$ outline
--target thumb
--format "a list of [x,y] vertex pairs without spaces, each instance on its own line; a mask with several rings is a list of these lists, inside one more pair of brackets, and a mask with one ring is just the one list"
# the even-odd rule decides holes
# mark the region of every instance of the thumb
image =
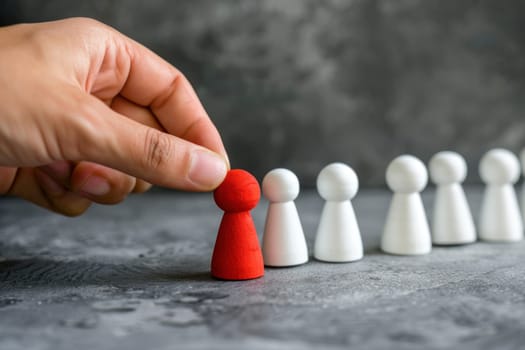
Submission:
[[[141,124],[112,110],[96,98],[86,94],[82,120],[77,124],[78,130],[69,134],[76,138],[76,146],[72,151],[73,160],[85,160],[101,164],[121,171],[154,184],[177,189],[193,191],[209,191],[215,189],[223,180],[229,167],[226,158],[208,149],[175,136]],[[64,147],[66,154],[68,147]]]

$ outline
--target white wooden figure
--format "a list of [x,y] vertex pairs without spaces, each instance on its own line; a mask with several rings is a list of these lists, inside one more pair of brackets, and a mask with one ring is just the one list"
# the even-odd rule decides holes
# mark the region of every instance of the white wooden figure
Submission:
[[430,231],[426,215],[420,195],[420,193],[426,186],[428,179],[427,171],[424,164],[416,157],[409,155],[403,155],[394,159],[389,165],[386,172],[386,182],[390,189],[394,192],[384,228],[381,244],[381,249],[387,253],[401,255],[418,255],[430,253],[432,245]]
[[476,232],[474,223],[470,209],[463,189],[461,184],[465,180],[467,173],[467,166],[464,158],[459,153],[448,151],[443,151],[434,155],[429,162],[429,169],[430,177],[436,185],[436,193],[432,224],[432,240],[434,244],[443,245],[452,245],[473,243],[476,239]]
[[283,267],[303,264],[308,261],[308,252],[303,230],[294,201],[297,197],[299,193],[299,182],[297,177],[294,173],[286,169],[281,168],[270,171],[264,178],[262,184],[263,195],[269,200],[269,204],[264,231],[262,249],[265,266]]
[[493,149],[486,153],[482,158],[479,165],[479,170],[481,178],[486,186],[481,208],[479,227],[479,236],[481,240],[507,242],[518,241],[523,239],[523,223],[515,190],[513,186],[519,178],[520,172],[520,168],[519,161],[513,153],[504,149]]
[[314,251],[314,257],[319,260],[329,262],[349,262],[359,260],[363,258],[363,246],[360,231],[351,202],[350,200],[357,194],[359,185],[357,176],[353,169],[342,163],[333,163],[324,167],[319,174],[317,180],[317,189],[321,197],[326,200],[321,216],[316,237]]

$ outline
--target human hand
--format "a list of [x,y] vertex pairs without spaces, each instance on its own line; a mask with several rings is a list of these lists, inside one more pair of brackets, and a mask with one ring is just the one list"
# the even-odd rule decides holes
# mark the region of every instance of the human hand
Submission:
[[204,109],[189,82],[178,70],[144,47],[111,28],[94,20],[81,18],[34,24],[26,24],[0,28],[0,193],[18,196],[65,215],[79,215],[93,202],[109,204],[120,202],[132,191],[143,192],[150,187],[150,183],[173,188],[194,191],[212,190],[221,183],[229,166],[226,153],[219,134]]

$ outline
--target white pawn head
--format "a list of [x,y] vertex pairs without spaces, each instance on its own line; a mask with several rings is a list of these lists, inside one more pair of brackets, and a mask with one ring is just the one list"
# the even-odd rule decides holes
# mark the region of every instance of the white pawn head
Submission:
[[386,174],[386,180],[387,184],[392,191],[396,193],[413,193],[422,191],[428,182],[428,175],[424,163],[417,158],[411,155],[402,155],[392,160],[387,169]]
[[290,170],[282,168],[278,168],[270,171],[265,176],[262,182],[262,187],[263,195],[271,202],[284,202],[293,201],[299,195],[299,181],[296,175]]
[[328,165],[322,169],[317,178],[317,190],[322,198],[328,201],[343,201],[351,199],[356,195],[359,187],[359,183],[358,178],[355,172],[352,168],[345,164],[337,162],[339,163],[333,163]]
[[511,152],[505,149],[494,149],[487,152],[482,158],[479,165],[479,171],[481,178],[486,184],[493,185],[500,185],[514,183],[519,179],[520,173],[520,166],[518,158]]
[[434,155],[429,162],[429,170],[430,176],[433,182],[438,185],[445,185],[455,183],[461,183],[465,180],[467,173],[467,165],[465,160],[459,153],[448,151],[442,151]]

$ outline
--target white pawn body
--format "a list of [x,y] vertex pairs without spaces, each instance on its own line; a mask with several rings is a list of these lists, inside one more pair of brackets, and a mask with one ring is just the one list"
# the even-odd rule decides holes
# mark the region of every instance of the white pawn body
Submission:
[[303,230],[294,201],[299,193],[299,182],[295,174],[289,170],[280,168],[270,171],[264,178],[262,184],[263,195],[270,201],[264,229],[262,249],[264,262],[266,266],[280,267],[293,266],[303,264],[308,261],[308,252]]
[[419,192],[425,188],[428,180],[428,175],[425,166],[420,160],[413,156],[409,155],[403,155],[394,159],[387,168],[386,177],[386,181],[390,189],[394,192],[384,228],[381,244],[381,249],[387,253],[401,255],[418,255],[430,253],[432,245],[430,231],[427,218]]
[[482,180],[486,183],[486,187],[482,204],[480,216],[479,233],[480,239],[488,241],[513,242],[523,239],[523,224],[516,194],[513,185],[518,180],[520,173],[519,161],[515,155],[508,150],[500,149],[493,149],[485,154],[480,161],[479,169]]
[[432,240],[434,244],[443,245],[452,245],[473,243],[476,239],[476,232],[474,223],[470,209],[463,189],[461,183],[465,180],[467,173],[467,166],[463,157],[456,152],[442,151],[433,156],[429,163],[429,170],[431,179],[437,185],[432,226]]
[[349,262],[362,259],[363,255],[363,246],[359,228],[352,205],[350,201],[356,194],[358,190],[358,178],[354,171],[348,166],[342,163],[332,163],[324,168],[317,177],[317,189],[322,198],[326,200],[321,216],[316,237],[314,251],[314,257],[319,260],[329,262]]

